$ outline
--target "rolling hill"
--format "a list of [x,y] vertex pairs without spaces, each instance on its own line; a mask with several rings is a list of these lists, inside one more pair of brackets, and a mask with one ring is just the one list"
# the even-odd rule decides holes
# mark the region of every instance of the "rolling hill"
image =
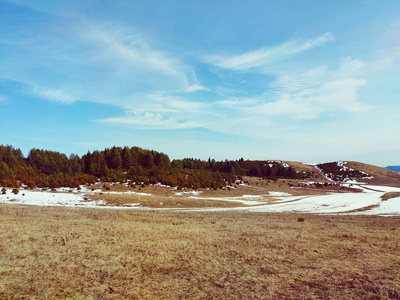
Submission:
[[307,171],[313,174],[313,177],[318,180],[341,181],[351,181],[364,182],[373,185],[383,185],[400,187],[400,173],[389,169],[354,161],[346,161],[342,162],[333,162],[314,165],[296,162],[286,162],[298,171]]

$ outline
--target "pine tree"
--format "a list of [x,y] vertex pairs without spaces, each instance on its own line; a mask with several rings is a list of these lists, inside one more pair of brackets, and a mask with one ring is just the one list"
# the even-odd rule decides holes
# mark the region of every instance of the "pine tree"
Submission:
[[132,165],[133,167],[133,158],[130,150],[128,147],[124,147],[121,154],[122,162],[122,167],[125,171],[129,170]]
[[120,170],[122,167],[122,160],[121,155],[120,148],[114,147],[111,150],[111,168],[115,170]]

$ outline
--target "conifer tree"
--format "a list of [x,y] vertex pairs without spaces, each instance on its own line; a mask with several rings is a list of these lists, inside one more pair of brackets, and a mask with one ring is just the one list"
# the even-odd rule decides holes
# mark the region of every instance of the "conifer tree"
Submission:
[[120,170],[122,167],[122,161],[120,148],[114,147],[111,150],[111,168],[115,170]]
[[122,160],[122,167],[125,171],[129,170],[131,166],[133,166],[134,161],[130,150],[128,147],[124,147],[122,150],[121,156]]

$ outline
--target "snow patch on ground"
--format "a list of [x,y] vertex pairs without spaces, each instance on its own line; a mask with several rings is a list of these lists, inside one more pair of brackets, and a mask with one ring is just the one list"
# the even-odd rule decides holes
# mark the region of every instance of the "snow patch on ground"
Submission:
[[270,212],[299,212],[325,214],[352,214],[375,215],[400,215],[400,197],[390,199],[386,201],[382,201],[381,196],[387,192],[396,192],[400,191],[400,188],[383,186],[352,186],[357,188],[361,188],[364,192],[352,193],[334,193],[326,195],[310,196],[301,197],[292,201],[284,201],[286,202],[272,205],[267,205],[250,208],[251,211]]
[[[352,187],[359,188],[363,192],[353,193],[347,192],[318,195],[293,196],[287,193],[271,191],[263,195],[246,195],[235,197],[199,197],[202,191],[184,191],[175,193],[175,195],[186,196],[192,199],[210,200],[238,202],[247,207],[225,208],[213,208],[191,209],[182,208],[186,211],[223,211],[227,210],[261,212],[296,212],[326,214],[367,215],[400,216],[400,197],[390,199],[383,201],[380,197],[387,192],[400,192],[400,188],[395,187],[368,185],[353,185]],[[0,194],[0,203],[35,205],[42,206],[87,207],[111,208],[120,209],[150,209],[145,207],[140,206],[140,203],[133,203],[122,206],[109,206],[105,201],[101,200],[97,201],[85,200],[85,194],[94,191],[81,185],[80,190],[74,189],[74,192],[70,192],[70,188],[59,189],[55,192],[36,190],[29,190],[21,189],[17,195],[13,194],[11,188],[6,188],[6,194]],[[153,196],[152,194],[129,191],[122,192],[108,191],[109,194],[128,194],[140,196]]]
[[376,195],[369,193],[361,194],[363,193],[356,193],[352,194],[348,193],[339,194],[335,193],[330,195],[310,196],[288,203],[284,203],[256,208],[255,211],[274,212],[300,212],[323,213],[340,213],[363,208],[377,203]]
[[392,198],[385,201],[380,202],[378,207],[375,207],[363,213],[363,214],[372,215],[378,215],[393,216],[397,216],[400,214],[399,210],[400,204],[400,197],[395,197],[397,198]]
[[273,160],[268,160],[267,163],[269,163],[270,168],[271,166],[272,168],[274,164],[276,164],[280,165],[285,168],[288,168],[289,166],[288,164],[282,161]]
[[274,197],[285,197],[290,196],[292,195],[284,192],[277,192],[271,191],[267,193],[269,194],[267,195]]
[[152,186],[158,186],[162,187],[171,188],[171,186],[169,185],[165,185],[159,182],[156,184],[152,184]]
[[181,196],[191,195],[196,196],[201,194],[203,192],[201,191],[181,191],[183,192],[178,192],[174,193],[174,195]]
[[54,206],[77,207],[93,207],[102,206],[106,205],[106,202],[102,200],[96,201],[86,201],[83,194],[79,194],[62,192],[52,192],[32,190],[22,190],[16,195],[12,193],[12,189],[7,189],[6,194],[4,195],[0,195],[0,203],[10,203],[31,205],[44,206]]
[[103,192],[103,194],[109,194],[128,195],[146,196],[154,196],[153,194],[147,193],[146,193],[131,191],[118,192],[114,191],[106,191],[108,192]]
[[363,186],[365,185],[360,185],[361,188],[372,190],[371,189],[378,191],[387,192],[400,192],[400,188],[398,187],[383,186],[369,185]]

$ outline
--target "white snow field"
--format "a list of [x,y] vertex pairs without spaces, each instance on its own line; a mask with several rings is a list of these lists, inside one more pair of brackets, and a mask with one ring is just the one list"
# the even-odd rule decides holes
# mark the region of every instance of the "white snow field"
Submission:
[[[21,204],[41,206],[54,206],[77,207],[90,207],[103,206],[107,203],[104,201],[85,201],[83,193],[73,192],[66,192],[61,189],[56,192],[43,191],[35,190],[20,190],[18,194],[13,194],[12,191],[14,189],[6,188],[6,194],[0,194],[0,203],[8,203]],[[65,190],[67,191],[71,190],[66,188]]]
[[[179,193],[175,195],[185,196],[189,198],[238,202],[246,206],[243,207],[227,208],[202,208],[198,209],[178,208],[170,209],[173,210],[196,211],[224,211],[229,210],[259,212],[295,212],[325,214],[368,215],[395,216],[400,216],[400,197],[393,198],[383,201],[380,197],[387,192],[400,192],[400,188],[383,186],[357,185],[352,186],[362,190],[362,192],[354,193],[345,192],[343,193],[334,193],[326,195],[316,195],[295,196],[285,193],[272,191],[264,195],[245,195],[237,197],[200,197],[201,192]],[[49,206],[78,207],[90,207],[128,209],[149,209],[140,205],[140,203],[133,203],[122,206],[110,206],[103,200],[95,201],[88,199],[93,192],[82,186],[80,191],[67,188],[57,189],[57,192],[34,190],[27,190],[21,189],[17,195],[13,194],[10,188],[6,189],[6,194],[0,194],[0,203],[26,204],[26,205]],[[128,194],[144,196],[153,196],[152,194],[129,192],[121,192],[121,194]],[[110,192],[114,194],[119,192]],[[161,208],[165,210],[168,208]]]

